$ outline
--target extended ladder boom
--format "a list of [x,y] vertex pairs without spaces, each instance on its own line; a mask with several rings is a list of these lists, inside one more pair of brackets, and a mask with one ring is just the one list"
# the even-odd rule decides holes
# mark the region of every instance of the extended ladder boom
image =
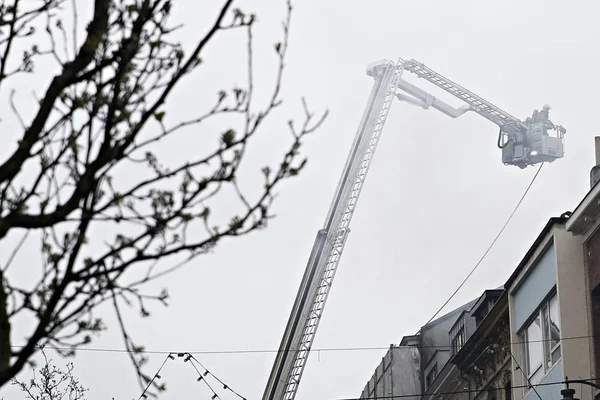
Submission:
[[[413,59],[409,60],[400,59],[399,66],[400,70],[412,73],[451,94],[467,104],[458,108],[454,107],[402,78],[398,79],[396,98],[411,103],[426,109],[431,107],[453,118],[457,118],[469,111],[472,111],[494,123],[500,127],[497,143],[502,152],[502,162],[506,165],[512,165],[522,168],[542,162],[551,162],[563,157],[563,138],[566,131],[562,126],[551,123],[548,116],[549,106],[545,105],[542,113],[535,110],[531,117],[526,118],[524,122],[515,117],[454,82]],[[548,134],[552,129],[556,132],[555,136]]]
[[[427,108],[432,107],[455,119],[470,109],[501,127],[497,144],[502,150],[502,160],[505,165],[514,165],[521,168],[541,162],[551,162],[563,156],[562,137],[565,131],[561,126],[559,137],[547,136],[547,127],[544,122],[526,124],[478,96],[414,60],[407,61],[400,59],[397,64],[386,60],[371,64],[367,69],[367,74],[373,77],[375,81],[324,225],[318,232],[264,393],[262,400],[294,400],[315,336],[349,231],[349,225],[394,97]],[[411,72],[443,89],[467,103],[467,107],[457,108],[453,107],[403,79],[403,71]],[[503,134],[509,137],[503,145],[500,141]]]
[[363,116],[323,228],[318,233],[277,355],[262,400],[293,400],[304,369],[329,292],[349,231],[349,225],[392,102],[400,71],[394,63],[387,61],[372,64],[367,71],[375,80],[367,106]]
[[403,70],[413,73],[419,77],[422,78],[462,100],[469,105],[470,109],[501,127],[503,131],[509,134],[518,134],[527,129],[527,126],[522,121],[506,112],[470,91],[452,81],[427,67],[423,64],[413,59],[399,62],[402,66]]

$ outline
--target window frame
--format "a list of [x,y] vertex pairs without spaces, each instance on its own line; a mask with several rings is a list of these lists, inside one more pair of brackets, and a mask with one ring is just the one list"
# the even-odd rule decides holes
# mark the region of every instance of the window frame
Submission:
[[436,361],[427,373],[425,381],[426,386],[425,390],[427,390],[435,381],[438,375],[438,365]]
[[459,352],[466,343],[467,339],[466,334],[466,321],[465,314],[464,311],[457,320],[451,329],[449,333],[451,349],[451,356],[453,356]]
[[[545,306],[549,323],[548,328],[551,329],[552,319],[551,307],[553,302],[554,302],[557,308],[558,315],[557,316],[558,320],[557,323],[559,335],[558,339],[556,344],[553,344],[552,335],[551,331],[547,333],[547,339],[550,346],[549,349],[550,365],[547,367],[550,368],[558,362],[562,357],[562,353],[561,348],[562,342],[560,337],[561,333],[560,318],[560,312],[557,293],[554,293],[548,300]],[[559,357],[554,362],[553,359],[554,354],[558,351],[560,353]]]
[[458,353],[462,348],[465,344],[465,330],[464,326],[461,326],[457,331],[452,339],[451,343],[452,349],[452,354],[454,355]]
[[[528,380],[533,384],[539,383],[543,378],[562,358],[562,342],[561,335],[560,312],[558,315],[558,321],[553,321],[551,313],[551,306],[554,304],[559,309],[558,295],[556,289],[553,289],[523,326],[518,334],[522,347],[523,355],[522,359],[524,370]],[[542,353],[541,364],[537,366],[534,371],[530,371],[530,344],[528,334],[528,330],[538,319],[540,320],[541,336],[541,341],[536,343],[541,347]],[[559,336],[556,344],[552,344],[552,339],[550,325],[555,322],[558,328]],[[557,352],[558,356],[554,358]]]
[[538,310],[524,327],[520,336],[523,345],[524,355],[523,359],[524,365],[524,371],[529,381],[533,380],[536,374],[543,375],[544,371],[545,356],[544,349],[544,342],[536,341],[535,344],[541,346],[541,357],[539,363],[535,365],[535,369],[531,370],[531,364],[529,346],[530,344],[528,332],[530,327],[534,324],[537,319],[540,318],[540,335],[543,341],[544,336],[543,327],[543,320],[540,314],[540,310]]

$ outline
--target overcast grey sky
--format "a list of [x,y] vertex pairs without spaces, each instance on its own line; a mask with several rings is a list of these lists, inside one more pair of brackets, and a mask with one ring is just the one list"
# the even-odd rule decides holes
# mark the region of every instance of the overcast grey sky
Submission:
[[[529,195],[494,249],[449,306],[456,306],[480,295],[483,290],[501,285],[516,266],[548,219],[574,208],[589,188],[589,170],[594,163],[593,136],[600,133],[597,127],[600,81],[595,74],[600,70],[598,4],[583,0],[477,1],[331,1],[296,0],[284,96],[294,107],[302,94],[314,109],[330,107],[331,115],[319,133],[311,137],[304,149],[310,163],[300,177],[282,187],[274,210],[278,216],[265,231],[221,243],[215,254],[201,258],[159,284],[170,286],[171,304],[168,310],[155,305],[152,319],[140,320],[134,311],[130,322],[137,340],[153,351],[216,351],[277,349],[317,230],[321,228],[373,81],[365,73],[366,64],[379,59],[415,58],[523,120],[546,102],[552,106],[551,119],[567,128],[565,159],[544,166]],[[313,348],[385,347],[418,330],[447,298],[481,256],[516,204],[536,170],[502,166],[496,144],[497,126],[472,113],[455,121],[433,110],[425,111],[396,101],[392,109],[353,220],[350,235]],[[386,350],[314,352],[307,365],[296,400],[329,400],[358,396]],[[139,398],[140,392],[126,353],[80,352],[76,359],[76,372],[94,400]],[[260,399],[274,358],[274,353],[260,354],[213,354],[196,356],[214,373],[248,399]],[[238,4],[257,13],[261,21],[257,34],[267,52],[257,62],[266,64],[284,12],[284,0],[247,0]],[[169,387],[162,400],[201,398],[205,391],[190,366],[178,360],[167,364],[161,375]],[[178,18],[187,24],[181,33],[189,38],[200,37],[199,26],[212,19],[218,1],[179,1],[174,5]],[[193,112],[203,93],[192,84],[185,85],[172,100],[169,111]],[[259,167],[271,143],[286,143],[275,130],[257,141],[252,158]],[[118,331],[114,328],[93,343],[94,348],[124,348]],[[215,57],[225,63],[236,55],[225,47],[214,47]],[[152,372],[163,362],[165,355],[151,355],[147,371]],[[176,158],[181,148],[166,149]],[[210,70],[217,75],[223,66]]]

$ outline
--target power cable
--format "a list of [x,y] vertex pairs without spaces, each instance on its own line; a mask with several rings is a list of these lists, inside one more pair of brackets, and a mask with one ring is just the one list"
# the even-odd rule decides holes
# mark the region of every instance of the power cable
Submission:
[[[170,353],[165,359],[151,381],[138,399],[147,398],[146,392],[154,380],[161,378],[160,373],[166,363],[169,359],[174,360],[174,354],[180,358],[185,357],[184,362],[189,362],[198,373],[198,377],[197,381],[203,381],[212,392],[211,400],[219,400],[221,399],[205,378],[210,375],[223,385],[223,390],[228,390],[243,400],[247,399],[236,392],[213,374],[205,367],[190,353]],[[483,391],[482,389],[462,389],[464,390],[437,392],[429,394],[428,393],[376,396],[380,400],[389,400],[409,398],[419,399],[426,398],[437,398],[442,396],[460,394],[475,393],[479,393]],[[510,389],[526,388],[534,390],[537,396],[542,400],[536,388],[542,386],[565,384],[567,381],[557,381],[532,384],[530,380],[526,377],[529,385],[512,385]],[[517,365],[524,373],[518,362],[507,347],[504,347]],[[600,380],[597,378],[589,378],[585,379],[580,379],[579,381],[591,382]],[[485,389],[485,391],[490,391],[505,390],[505,388],[499,388],[494,387]],[[361,398],[338,398],[337,400],[364,400]],[[205,371],[202,373],[194,363],[194,361]],[[482,354],[489,350],[489,346],[483,350]]]
[[[485,354],[488,354],[488,350],[490,350],[490,345],[487,345],[481,352],[475,359],[475,360],[471,362],[467,369],[473,369],[477,372],[481,371],[476,364],[479,359]],[[441,399],[442,395],[438,391],[434,391],[432,394],[426,393],[423,394],[422,397],[429,396],[430,398],[432,397],[435,399]],[[461,377],[456,379],[451,385],[451,388],[458,386],[464,382],[464,378],[462,378],[462,372]],[[439,377],[439,374],[429,386],[427,390],[433,386]],[[444,384],[445,379],[437,385],[438,388]]]
[[234,394],[242,400],[246,400],[247,399],[234,390],[206,368],[193,355],[191,355],[192,365],[194,365],[193,362],[196,362],[199,366],[205,370],[204,376],[208,375],[207,374],[211,376],[216,380],[222,385],[224,390],[228,390]]
[[543,400],[542,399],[540,395],[536,388],[532,384],[530,379],[527,375],[527,374],[520,365],[518,361],[514,356],[510,350],[506,348],[506,349],[519,370],[521,371],[524,377],[539,399],[539,400]]
[[[166,363],[169,359],[174,360],[174,354],[180,358],[185,357],[183,362],[190,362],[198,375],[197,381],[202,381],[209,388],[212,393],[211,400],[220,400],[221,398],[206,380],[206,376],[211,376],[221,384],[224,390],[228,390],[242,400],[247,400],[212,373],[190,353],[173,353],[169,353],[148,385],[138,400],[143,398],[147,398],[146,392],[154,380],[161,378],[160,373]],[[431,393],[394,395],[390,396],[378,396],[377,399],[382,400],[388,400],[408,398],[420,399],[425,398],[441,398],[441,396],[472,393],[479,393],[483,391],[482,389],[465,389],[457,391],[448,391]],[[554,385],[565,384],[565,381],[558,381],[533,384],[525,374],[518,361],[510,351],[507,345],[504,348],[508,353],[517,366],[523,373],[528,383],[527,385],[513,385],[510,389],[525,388],[532,389],[536,394],[540,400],[542,399],[536,387]],[[597,378],[588,378],[578,380],[589,382],[600,380]],[[505,390],[505,388],[497,388],[493,387],[484,390],[489,391]],[[337,400],[363,400],[360,398],[338,398]],[[478,359],[489,350],[490,346],[487,346],[477,359]],[[193,363],[195,362],[205,371],[203,372]]]
[[[529,385],[515,386],[511,386],[511,388],[525,388],[532,389],[538,398],[542,400],[541,396],[537,390],[536,386],[542,386],[546,384],[538,384],[534,385],[516,358],[512,353],[508,345],[504,345],[502,349],[507,352],[511,359],[517,366],[515,370],[520,370],[528,384]],[[492,354],[495,352],[490,348],[494,345],[492,344],[486,346],[470,365],[468,368],[473,368],[476,372],[481,373],[483,372],[476,364],[481,357],[486,354]],[[427,397],[437,399],[441,399],[443,394],[448,394],[448,392],[444,393],[436,391],[432,393],[425,393],[421,395],[421,398]],[[472,391],[478,393],[483,391],[498,390],[504,390],[505,388],[484,388]],[[597,378],[590,378],[579,381],[593,381],[598,380]],[[453,382],[459,384],[464,380],[458,378]],[[567,377],[562,383],[566,383]],[[463,392],[471,392],[471,390]],[[445,383],[442,380],[441,384]],[[554,382],[549,384],[555,384]]]
[[[183,362],[189,362],[198,374],[197,382],[202,382],[207,386],[212,393],[211,400],[220,400],[221,398],[206,379],[207,375],[213,378],[223,386],[223,390],[229,391],[238,397],[242,400],[247,400],[241,395],[235,391],[228,385],[211,372],[191,354],[186,352],[170,352],[143,391],[138,400],[144,399],[148,398],[147,392],[154,381],[161,378],[160,373],[168,360],[175,360],[175,355],[179,358],[184,358]],[[195,361],[204,371],[202,373],[194,363]]]
[[426,325],[433,321],[437,316],[454,297],[480,265],[487,255],[491,250],[505,229],[512,219],[518,209],[525,198],[540,172],[544,163],[541,163],[539,167],[528,186],[510,215],[492,242],[476,264],[458,287],[429,320],[427,321]]
[[138,399],[139,400],[143,398],[145,399],[148,397],[146,393],[154,381],[161,378],[160,373],[162,369],[166,363],[169,359],[174,359],[174,357],[170,354],[169,353],[159,368],[145,388]]
[[[268,349],[242,349],[240,350],[223,350],[189,351],[181,354],[204,355],[244,354],[255,354],[278,353],[282,350]],[[321,348],[315,348],[310,351],[315,352],[364,351],[377,351],[391,349],[389,345],[385,347],[381,346],[365,347],[343,347]],[[82,347],[75,349],[75,351],[88,352],[111,353],[131,353],[132,351],[126,349],[114,348],[86,348]],[[176,354],[181,353],[176,351],[146,350],[139,350],[135,353],[152,354]],[[562,341],[588,339],[598,337],[595,335],[581,335],[583,336],[563,337],[559,339]],[[424,345],[418,347],[422,349],[451,349],[452,345]],[[519,344],[553,341],[553,339],[542,339],[538,340],[533,340],[526,342],[522,341],[510,342],[509,345],[521,345]],[[65,350],[74,350],[70,347],[51,346],[46,345],[45,349],[64,351]],[[417,346],[393,346],[393,348],[414,348]],[[13,345],[12,348],[20,348],[25,347]],[[492,344],[504,345],[506,343],[489,343]],[[290,352],[295,350],[289,349]]]
[[[197,367],[193,362],[190,362],[190,365],[195,369],[198,374],[198,376],[197,381],[202,382],[207,386],[212,393],[211,400],[219,399],[218,395],[212,387],[207,381],[205,378],[208,374],[208,370],[206,370],[204,374],[201,373]],[[191,360],[192,356],[188,354],[188,355],[184,361],[187,362]]]
[[[184,362],[189,362],[198,374],[197,381],[203,381],[212,392],[211,400],[220,400],[221,398],[206,380],[206,377],[210,375],[223,385],[223,390],[228,390],[243,400],[247,399],[236,392],[202,365],[198,360],[189,353],[170,353],[165,359],[146,388],[142,393],[138,400],[147,398],[146,392],[155,379],[161,379],[160,373],[166,363],[169,359],[174,360],[174,354],[180,358],[185,357]],[[408,398],[422,399],[423,398],[437,398],[442,396],[460,394],[475,393],[479,393],[483,391],[482,389],[471,389],[467,390],[449,391],[431,393],[394,395],[389,396],[376,396],[380,400],[390,400]],[[532,384],[526,376],[529,385],[513,385],[510,389],[529,388],[534,390],[538,397],[542,400],[536,388],[542,386],[565,384],[565,381],[557,381]],[[597,378],[579,379],[580,381],[590,382],[600,380]],[[494,387],[485,389],[485,391],[490,391],[505,390],[505,388],[497,388]],[[361,398],[338,398],[337,400],[365,400]],[[510,350],[507,350],[510,355],[521,370],[519,363],[510,352]],[[194,363],[194,360],[204,371],[202,373]],[[487,347],[484,352],[488,349]]]
[[[487,345],[480,353],[468,366],[466,370],[472,369],[478,374],[482,374],[483,370],[477,366],[478,361],[484,356],[487,355],[494,354],[495,350],[494,351],[493,347],[498,348],[498,345],[493,343]],[[442,395],[437,391],[435,391],[431,394],[426,393],[422,396],[434,397],[434,399],[441,399]],[[510,349],[508,345],[501,346],[501,348],[508,353],[510,357],[514,358],[512,354],[510,353]],[[454,384],[460,385],[465,379],[457,378],[454,382]],[[437,386],[438,390],[441,385],[446,381],[444,380]],[[438,376],[434,381],[431,386],[437,381]],[[519,364],[515,359],[515,363]],[[530,385],[532,384],[528,379]]]
[[[408,398],[421,399],[426,397],[431,399],[435,396],[441,396],[472,393],[480,393],[483,391],[492,391],[505,390],[505,388],[499,388],[493,387],[484,390],[480,389],[441,392],[433,394],[416,394],[394,395],[385,395],[376,397],[377,400],[388,400]],[[515,385],[511,386],[511,389],[529,388],[533,386],[537,387],[557,385],[565,384],[565,381],[556,381],[552,382],[547,382],[531,385]],[[363,398],[351,397],[345,398],[338,398],[334,400],[367,400]],[[586,379],[581,379],[580,381],[592,382],[598,380],[598,378],[590,378]]]

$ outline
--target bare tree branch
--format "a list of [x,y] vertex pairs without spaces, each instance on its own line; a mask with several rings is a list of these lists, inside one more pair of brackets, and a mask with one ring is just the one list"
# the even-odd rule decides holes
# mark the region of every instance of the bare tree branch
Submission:
[[[15,239],[16,232],[23,237],[0,263],[0,387],[9,382],[23,369],[42,345],[53,344],[69,350],[62,355],[69,356],[108,327],[93,312],[107,301],[113,309],[141,386],[149,385],[152,378],[145,374],[141,347],[128,332],[122,313],[123,306],[138,307],[141,317],[150,317],[149,301],[167,305],[168,290],[147,294],[145,285],[175,271],[200,256],[211,252],[223,239],[239,237],[261,229],[274,217],[270,210],[280,184],[300,173],[306,162],[299,151],[306,138],[321,126],[328,113],[316,115],[302,98],[300,119],[270,133],[276,138],[289,138],[289,147],[263,149],[263,153],[280,157],[273,165],[271,158],[258,167],[244,164],[251,141],[267,129],[265,123],[273,120],[280,108],[292,10],[287,0],[281,38],[264,46],[273,52],[274,72],[267,83],[255,83],[254,51],[257,44],[253,35],[256,17],[233,7],[233,0],[225,0],[202,36],[187,50],[173,36],[178,27],[170,23],[172,0],[97,0],[82,43],[78,45],[76,25],[81,22],[73,0],[13,0],[9,5],[0,5],[0,88],[10,83],[13,75],[34,73],[36,63],[44,57],[59,64],[60,73],[48,77],[49,86],[34,104],[23,105],[21,96],[7,96],[8,105],[12,107],[20,140],[0,153],[0,243]],[[247,82],[219,90],[208,106],[185,120],[171,118],[168,100],[192,72],[200,72],[207,46],[228,30],[246,45],[246,54],[239,54]],[[161,154],[163,148],[185,144],[192,138],[203,141],[195,156],[170,159]],[[33,319],[25,339],[16,348],[10,338],[13,321],[23,316]],[[39,263],[21,263],[19,249],[27,246],[29,237],[40,241]],[[32,276],[26,286],[17,284],[12,274]],[[31,119],[18,110],[33,110]],[[255,172],[261,180],[259,184],[250,177]],[[15,56],[25,46],[22,58]],[[71,29],[65,23],[70,17]]]
[[27,400],[85,400],[85,393],[89,391],[82,386],[78,379],[73,374],[74,367],[72,362],[67,363],[66,370],[61,369],[54,365],[45,352],[42,347],[40,351],[44,360],[42,367],[38,371],[34,368],[32,372],[32,378],[27,382],[16,379],[12,379],[12,384],[19,387],[20,391],[25,394]]

